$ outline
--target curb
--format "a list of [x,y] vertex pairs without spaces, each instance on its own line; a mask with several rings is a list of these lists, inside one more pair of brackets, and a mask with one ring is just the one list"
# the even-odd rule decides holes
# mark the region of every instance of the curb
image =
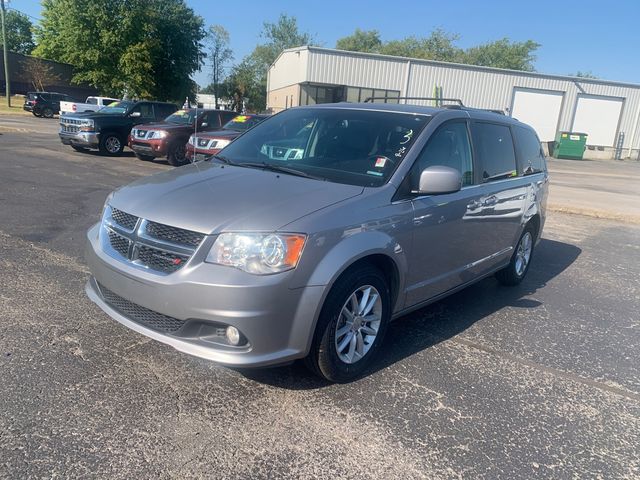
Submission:
[[547,204],[547,210],[553,212],[561,213],[584,216],[593,218],[613,220],[618,221],[623,223],[640,224],[640,215],[629,214],[625,214],[603,210],[591,209],[587,208],[571,207],[563,205],[553,204]]

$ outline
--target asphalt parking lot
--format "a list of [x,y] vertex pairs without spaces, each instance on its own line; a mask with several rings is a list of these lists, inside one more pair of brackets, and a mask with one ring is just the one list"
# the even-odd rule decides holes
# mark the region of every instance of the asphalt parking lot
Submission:
[[[349,385],[326,385],[297,364],[275,369],[236,371],[185,355],[135,333],[111,320],[85,297],[83,287],[89,274],[83,260],[84,232],[94,222],[109,191],[136,178],[169,168],[165,163],[141,162],[130,154],[118,159],[78,153],[58,143],[56,122],[26,117],[0,117],[0,478],[542,478],[640,478],[640,224],[595,215],[562,213],[562,192],[581,189],[587,203],[593,186],[580,187],[582,176],[571,173],[577,164],[550,163],[558,185],[552,180],[550,202],[561,206],[551,212],[527,279],[517,288],[506,288],[491,278],[391,324],[384,352],[371,374]],[[615,176],[614,182],[623,182],[627,202],[638,201],[638,185]],[[626,163],[622,177],[638,178],[640,167]]]

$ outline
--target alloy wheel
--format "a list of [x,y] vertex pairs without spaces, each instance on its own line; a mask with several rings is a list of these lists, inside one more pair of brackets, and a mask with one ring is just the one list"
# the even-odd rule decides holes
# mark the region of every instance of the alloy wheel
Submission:
[[517,247],[515,265],[515,271],[518,276],[522,276],[526,270],[526,269],[531,257],[532,247],[532,235],[528,230],[522,237]]

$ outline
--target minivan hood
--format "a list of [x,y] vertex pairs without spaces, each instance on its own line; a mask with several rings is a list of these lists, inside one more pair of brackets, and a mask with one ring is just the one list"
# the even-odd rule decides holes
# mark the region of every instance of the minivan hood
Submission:
[[304,178],[257,169],[202,162],[174,169],[141,179],[116,191],[110,201],[111,205],[128,213],[157,222],[207,234],[229,231],[275,231],[296,220],[313,212],[361,194],[365,188],[360,187]]

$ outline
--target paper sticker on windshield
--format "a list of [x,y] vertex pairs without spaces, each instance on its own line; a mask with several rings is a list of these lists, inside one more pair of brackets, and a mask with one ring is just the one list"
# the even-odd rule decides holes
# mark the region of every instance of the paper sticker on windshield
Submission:
[[172,115],[177,116],[184,117],[189,116],[189,112],[186,110],[178,110]]
[[111,107],[115,107],[117,106],[119,102],[115,101],[110,103],[106,106]]
[[375,167],[378,168],[384,168],[384,167],[386,164],[387,159],[384,157],[378,157],[375,162]]
[[236,116],[233,120],[233,122],[240,123],[246,123],[249,118],[248,116],[244,115],[238,115],[240,116]]
[[383,174],[382,172],[370,171],[365,172],[370,175],[381,176],[383,176]]

